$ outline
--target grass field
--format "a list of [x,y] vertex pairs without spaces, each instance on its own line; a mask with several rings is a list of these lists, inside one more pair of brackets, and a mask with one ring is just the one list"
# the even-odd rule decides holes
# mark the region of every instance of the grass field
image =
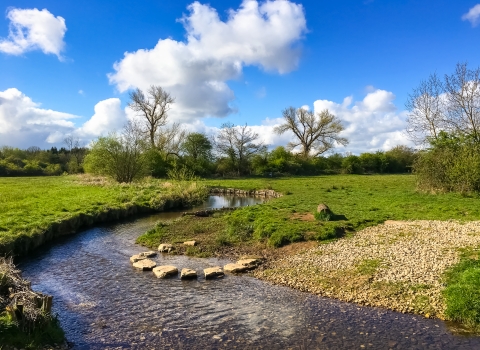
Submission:
[[51,226],[73,218],[86,217],[92,218],[107,213],[113,209],[121,210],[134,206],[153,209],[160,208],[168,200],[177,200],[187,203],[202,200],[207,193],[205,187],[189,183],[165,183],[165,181],[151,179],[131,185],[124,185],[112,183],[99,178],[72,176],[61,176],[57,177],[0,178],[0,247],[15,247],[48,230]]
[[[446,220],[453,219],[463,221],[480,220],[480,199],[477,195],[468,197],[453,193],[439,194],[434,195],[417,192],[415,188],[415,177],[411,175],[337,175],[333,176],[303,177],[270,179],[209,180],[204,183],[211,187],[227,187],[247,190],[256,189],[273,189],[284,194],[283,197],[269,201],[263,205],[243,208],[234,212],[230,217],[231,227],[251,229],[253,239],[268,239],[271,245],[278,246],[294,241],[306,239],[327,239],[339,231],[357,230],[389,220]],[[326,203],[335,215],[330,221],[311,220],[314,213],[319,203]]]

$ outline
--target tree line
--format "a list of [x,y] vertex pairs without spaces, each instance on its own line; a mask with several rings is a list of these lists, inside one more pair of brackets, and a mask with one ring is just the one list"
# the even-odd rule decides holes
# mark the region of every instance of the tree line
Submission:
[[294,137],[285,147],[281,146],[269,151],[267,147],[260,141],[259,134],[247,125],[235,125],[229,122],[223,124],[217,134],[210,137],[203,133],[195,132],[189,133],[176,123],[168,124],[168,113],[176,99],[159,86],[151,86],[145,93],[139,89],[131,92],[128,106],[136,113],[137,118],[128,122],[122,130],[98,138],[87,148],[71,135],[64,140],[65,147],[42,150],[37,147],[31,147],[25,150],[8,147],[0,148],[0,176],[43,175],[54,175],[85,172],[109,176],[120,182],[129,182],[144,176],[183,178],[206,177],[308,175],[347,173],[361,174],[368,173],[409,173],[417,153],[413,149],[403,146],[399,146],[387,152],[364,153],[358,156],[350,154],[326,154],[337,146],[348,144],[348,140],[339,135],[345,129],[340,120],[327,110],[316,113],[302,108],[288,107],[282,113],[284,122],[273,130],[279,134],[290,132]]

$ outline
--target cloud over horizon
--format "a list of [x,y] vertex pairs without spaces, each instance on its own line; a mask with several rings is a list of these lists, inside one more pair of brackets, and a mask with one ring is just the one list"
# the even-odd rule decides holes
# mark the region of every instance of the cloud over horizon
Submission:
[[61,53],[65,47],[64,36],[67,29],[64,18],[59,16],[56,17],[46,9],[41,10],[35,9],[21,9],[13,8],[8,11],[6,17],[10,20],[9,29],[9,34],[7,38],[0,38],[0,52],[13,55],[20,55],[28,51],[39,50],[46,54],[54,54],[62,61]]
[[115,85],[121,93],[136,87],[145,90],[152,84],[159,85],[176,97],[176,103],[171,111],[177,121],[188,121],[207,116],[224,117],[236,110],[231,104],[236,97],[226,82],[240,77],[244,66],[256,66],[264,70],[283,74],[294,70],[298,65],[300,54],[299,43],[307,29],[303,6],[284,0],[267,1],[260,3],[255,0],[244,0],[237,10],[230,9],[227,21],[221,21],[216,10],[208,5],[201,4],[196,1],[188,6],[189,13],[178,20],[183,24],[186,34],[186,42],[169,39],[160,39],[154,48],[125,53],[124,58],[114,64],[115,72],[108,75],[110,83]]

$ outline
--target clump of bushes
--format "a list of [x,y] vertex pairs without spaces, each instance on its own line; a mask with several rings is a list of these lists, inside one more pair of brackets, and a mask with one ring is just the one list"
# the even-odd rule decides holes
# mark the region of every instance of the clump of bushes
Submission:
[[417,176],[417,186],[420,190],[430,192],[453,192],[468,193],[480,191],[480,146],[470,135],[450,134],[442,131],[437,139],[431,140],[429,149],[422,151],[414,164],[414,172]]

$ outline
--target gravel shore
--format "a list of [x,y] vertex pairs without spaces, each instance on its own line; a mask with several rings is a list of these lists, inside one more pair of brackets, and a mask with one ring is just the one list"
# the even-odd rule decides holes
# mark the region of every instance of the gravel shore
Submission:
[[446,269],[459,261],[459,248],[480,246],[480,221],[462,223],[451,221],[412,221],[406,222],[388,221],[384,224],[367,228],[348,237],[271,261],[262,269],[254,272],[255,276],[272,283],[284,285],[316,294],[365,305],[382,307],[402,312],[422,314],[426,317],[444,318],[445,306],[441,298],[442,282],[442,274]]

